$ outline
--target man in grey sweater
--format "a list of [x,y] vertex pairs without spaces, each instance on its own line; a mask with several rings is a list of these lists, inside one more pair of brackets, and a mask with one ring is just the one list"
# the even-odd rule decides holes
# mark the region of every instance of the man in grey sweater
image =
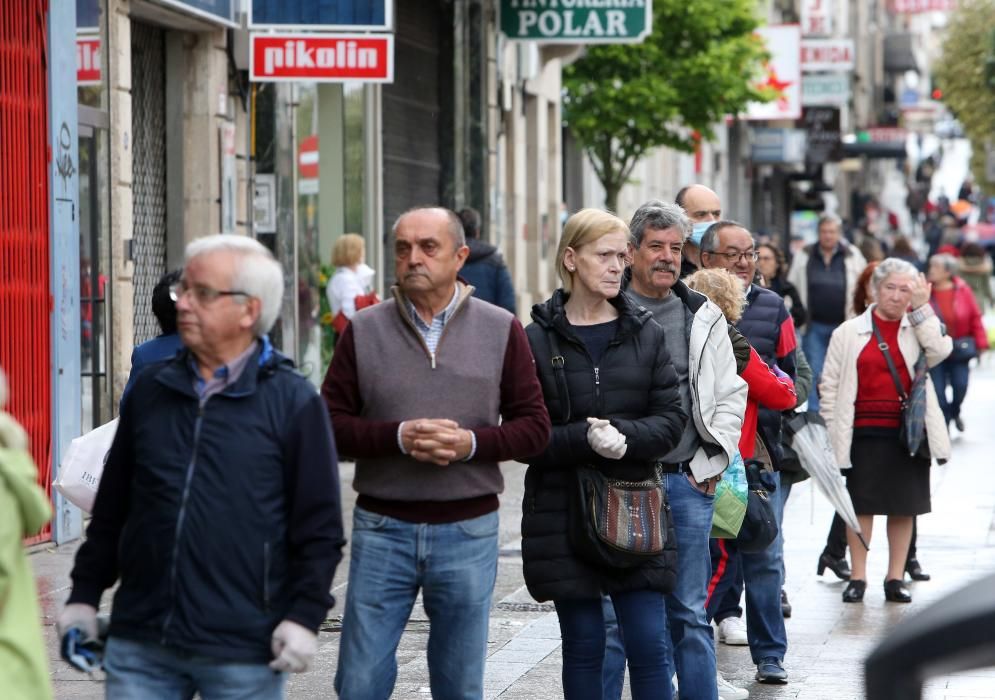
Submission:
[[527,338],[521,324],[507,311],[471,296],[473,288],[456,279],[468,253],[461,223],[455,214],[441,207],[411,209],[400,216],[393,228],[397,285],[386,302],[358,311],[338,341],[323,387],[339,451],[357,460],[354,487],[359,492],[354,513],[350,569],[335,689],[344,700],[386,700],[391,694],[397,674],[396,647],[420,589],[431,624],[427,653],[432,695],[437,698],[482,697],[490,602],[496,575],[498,544],[498,494],[504,489],[499,461],[526,459],[545,450],[551,428]]

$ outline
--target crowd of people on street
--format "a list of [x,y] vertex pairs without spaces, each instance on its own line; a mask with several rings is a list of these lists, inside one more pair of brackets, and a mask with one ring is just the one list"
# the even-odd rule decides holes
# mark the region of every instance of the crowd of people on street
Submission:
[[[107,697],[283,698],[287,675],[311,666],[345,544],[337,460],[356,461],[348,580],[333,690],[347,700],[386,700],[397,682],[397,646],[419,595],[430,622],[426,656],[433,698],[481,698],[498,552],[498,510],[506,459],[527,463],[521,526],[524,581],[535,601],[553,601],[562,634],[562,694],[569,699],[620,699],[627,667],[633,699],[669,697],[709,700],[749,697],[717,672],[715,643],[748,646],[758,683],[787,684],[787,649],[783,514],[793,484],[806,476],[783,424],[797,411],[824,425],[860,525],[857,531],[836,516],[816,569],[849,580],[842,601],[860,604],[867,588],[867,553],[875,515],[887,515],[888,569],[883,586],[886,601],[911,602],[906,576],[928,580],[915,553],[916,517],[930,513],[930,464],[951,458],[950,429],[961,431],[971,360],[989,347],[981,312],[991,300],[990,261],[970,245],[933,252],[924,268],[898,240],[889,257],[869,262],[833,214],[819,218],[816,238],[787,259],[783,242],[761,242],[749,228],[726,216],[717,193],[693,183],[669,201],[646,201],[627,222],[607,211],[585,208],[566,219],[554,261],[561,286],[533,309],[527,328],[518,319],[507,269],[494,247],[480,241],[480,214],[425,206],[404,212],[391,228],[396,281],[385,301],[375,297],[360,236],[340,238],[327,298],[341,322],[320,394],[268,340],[285,289],[282,269],[268,249],[249,237],[216,235],[191,242],[182,268],[163,277],[151,300],[164,334],[138,349],[84,542],[77,551],[69,600],[57,619],[62,654],[82,669],[91,650],[106,672]],[[717,512],[742,493],[735,532],[718,527]],[[0,466],[6,469],[18,432],[0,432]],[[102,594],[116,585],[108,631],[98,616]],[[37,507],[13,525],[21,537],[38,529]],[[19,682],[40,684],[36,666],[24,665]],[[25,656],[38,655],[36,640],[25,638]]]

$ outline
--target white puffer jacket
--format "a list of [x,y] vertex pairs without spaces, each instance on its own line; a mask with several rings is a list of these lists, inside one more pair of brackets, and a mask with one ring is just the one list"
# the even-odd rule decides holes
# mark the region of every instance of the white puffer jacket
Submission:
[[[861,315],[842,323],[833,333],[826,356],[820,383],[820,414],[826,423],[837,462],[843,470],[852,466],[850,457],[858,380],[857,369],[857,358],[868,342],[873,342],[872,306]],[[947,357],[952,349],[952,340],[945,333],[939,320],[928,303],[912,312],[921,321],[913,324],[908,313],[902,317],[898,334],[899,346],[910,375],[914,375],[914,367],[921,349],[925,352],[927,366],[931,368]],[[932,383],[927,376],[926,382],[927,404],[925,418],[926,434],[931,455],[934,459],[944,461],[950,458],[951,448],[945,421]]]

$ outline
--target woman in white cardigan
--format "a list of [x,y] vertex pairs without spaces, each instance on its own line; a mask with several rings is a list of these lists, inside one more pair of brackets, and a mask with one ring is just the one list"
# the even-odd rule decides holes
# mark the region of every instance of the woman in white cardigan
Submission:
[[[910,603],[911,595],[904,583],[904,572],[914,516],[930,511],[929,474],[930,458],[909,455],[898,439],[902,410],[899,394],[883,352],[888,351],[907,396],[920,352],[924,352],[928,368],[940,363],[951,351],[952,343],[929,304],[930,288],[924,276],[908,262],[893,257],[880,262],[871,279],[877,301],[861,315],[840,325],[832,335],[820,384],[822,399],[819,411],[826,422],[837,461],[847,472],[847,484],[864,537],[870,543],[874,514],[888,515],[889,565],[884,587],[886,600]],[[950,457],[950,444],[945,422],[931,382],[927,381],[925,424],[929,455],[942,463]],[[843,595],[844,602],[861,602],[866,588],[866,550],[852,531],[847,531],[852,560],[851,580]],[[875,337],[875,327],[882,337],[883,345]]]

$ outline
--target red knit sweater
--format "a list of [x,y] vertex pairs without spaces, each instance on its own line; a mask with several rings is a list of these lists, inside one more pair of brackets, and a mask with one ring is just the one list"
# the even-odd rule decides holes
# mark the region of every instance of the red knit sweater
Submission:
[[[899,395],[884,356],[873,333],[870,339],[857,358],[857,371],[858,381],[855,408],[854,428],[874,427],[879,428],[898,428],[900,424],[901,406]],[[890,321],[874,316],[874,321],[886,343],[907,396],[911,386],[911,378],[898,345],[898,332],[901,321]]]

